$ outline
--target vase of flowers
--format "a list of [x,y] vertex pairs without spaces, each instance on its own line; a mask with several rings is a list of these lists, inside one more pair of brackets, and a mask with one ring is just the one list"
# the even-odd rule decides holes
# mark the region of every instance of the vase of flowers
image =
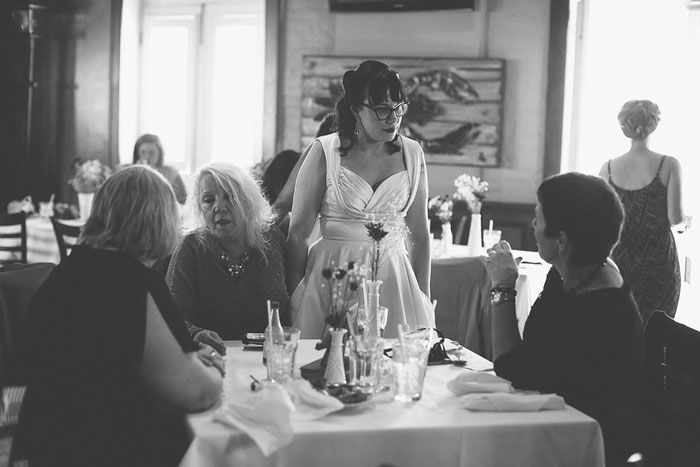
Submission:
[[354,262],[350,262],[340,268],[332,262],[330,267],[322,269],[322,275],[326,282],[322,285],[328,289],[330,300],[330,310],[325,319],[329,330],[330,343],[323,341],[315,347],[320,350],[325,347],[327,351],[322,360],[325,365],[325,376],[327,384],[345,384],[345,375],[343,359],[343,350],[344,336],[347,331],[344,327],[351,309],[357,306],[357,296],[362,273],[362,269]]
[[327,385],[345,384],[347,382],[344,364],[344,337],[347,331],[345,328],[330,328],[331,341],[324,375]]
[[73,163],[73,175],[68,181],[78,195],[79,208],[81,220],[85,221],[89,216],[95,192],[106,180],[112,173],[112,169],[98,160],[97,159],[85,160],[78,158]]
[[482,203],[486,196],[485,194],[488,190],[488,182],[482,181],[480,178],[466,174],[462,174],[455,180],[454,184],[457,189],[453,196],[456,199],[465,201],[471,213],[471,220],[468,241],[468,254],[471,256],[477,256],[481,254],[482,245],[481,234],[481,209]]
[[440,234],[440,241],[438,244],[436,254],[441,255],[448,252],[451,244],[453,243],[453,238],[451,226],[451,222],[453,213],[453,201],[449,195],[431,197],[428,202],[428,214],[431,224],[435,223],[439,224],[441,229]]

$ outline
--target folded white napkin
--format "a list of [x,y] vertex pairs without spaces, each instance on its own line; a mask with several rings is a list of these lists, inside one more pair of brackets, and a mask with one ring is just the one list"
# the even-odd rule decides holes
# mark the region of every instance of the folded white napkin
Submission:
[[288,444],[292,441],[293,435],[290,419],[292,412],[296,410],[286,390],[279,384],[266,384],[260,391],[251,392],[249,396],[242,400],[229,403],[218,410],[214,417],[214,420],[240,429],[250,435],[265,456],[268,456],[279,448]]
[[292,414],[293,419],[308,420],[319,418],[344,408],[344,404],[336,398],[316,391],[307,380],[300,379],[287,382],[283,385],[296,409]]
[[509,381],[489,373],[476,372],[465,370],[456,377],[447,383],[447,388],[453,393],[459,396],[472,393],[509,393],[514,391]]
[[469,410],[478,411],[519,412],[529,411],[552,410],[561,410],[565,408],[565,402],[563,398],[555,394],[533,394],[511,393],[483,393],[481,394],[468,394],[460,397],[459,402],[461,407]]

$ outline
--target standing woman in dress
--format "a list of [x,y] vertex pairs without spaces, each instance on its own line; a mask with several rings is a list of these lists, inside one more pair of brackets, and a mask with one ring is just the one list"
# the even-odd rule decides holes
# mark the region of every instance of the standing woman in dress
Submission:
[[681,167],[678,159],[651,151],[648,146],[648,137],[655,130],[660,119],[660,111],[656,104],[648,100],[632,100],[624,104],[617,117],[624,135],[631,139],[631,147],[628,152],[605,163],[598,174],[609,181],[620,197],[625,211],[625,221],[620,241],[613,251],[612,258],[618,265],[626,283],[631,289],[645,323],[654,310],[663,310],[671,317],[675,316],[680,294],[681,283],[680,270],[676,246],[671,227],[684,221],[681,199]]
[[[386,248],[378,270],[377,278],[382,281],[379,303],[389,309],[385,336],[396,336],[398,323],[433,325],[434,317],[429,298],[430,270],[430,251],[427,212],[427,180],[423,151],[417,142],[398,135],[401,121],[409,106],[399,75],[383,63],[368,59],[355,70],[347,71],[343,77],[344,96],[339,100],[336,110],[337,132],[316,139],[300,170],[295,187],[288,243],[287,287],[292,294],[290,300],[293,324],[308,338],[321,337],[325,325],[324,318],[330,308],[330,298],[321,272],[334,262],[339,268],[350,261],[362,261],[367,248],[368,233],[364,224],[371,215],[398,215],[409,231],[406,241],[385,241]],[[321,237],[311,245],[309,240],[314,224],[319,216]]]

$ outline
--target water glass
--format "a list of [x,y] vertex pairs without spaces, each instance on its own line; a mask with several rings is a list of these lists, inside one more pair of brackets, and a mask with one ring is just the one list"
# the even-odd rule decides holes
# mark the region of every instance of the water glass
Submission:
[[395,388],[394,395],[394,399],[401,402],[408,402],[420,400],[422,394],[423,384],[426,372],[429,349],[418,340],[413,341],[409,340],[402,344],[396,343],[393,347],[392,358]]
[[488,229],[483,229],[483,244],[485,248],[492,248],[496,244],[500,242],[502,233],[501,230],[493,230],[489,231]]
[[39,205],[40,211],[40,216],[43,218],[47,219],[54,216],[54,206],[53,202],[40,202]]
[[361,392],[368,393],[372,393],[380,387],[381,365],[383,357],[384,341],[381,337],[360,335],[353,335],[348,341],[349,345],[349,382],[357,387]]
[[[267,376],[270,381],[281,382],[294,376],[294,371],[296,367],[296,352],[300,336],[300,330],[292,327],[284,327],[283,339],[274,340],[270,339],[267,346],[268,351],[267,360]],[[266,340],[270,337],[266,335]]]
[[[356,326],[357,333],[361,334],[365,334],[369,321],[369,317],[367,315],[365,306],[360,306],[357,311],[356,318],[357,328]],[[377,318],[380,334],[382,337],[385,329],[388,317],[388,308],[384,306],[379,306],[378,311]]]

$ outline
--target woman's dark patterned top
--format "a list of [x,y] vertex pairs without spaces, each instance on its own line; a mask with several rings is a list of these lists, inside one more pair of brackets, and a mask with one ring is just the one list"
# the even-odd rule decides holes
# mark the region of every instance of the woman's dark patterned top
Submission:
[[663,185],[659,176],[667,156],[663,156],[654,179],[646,187],[636,190],[626,190],[616,185],[611,179],[610,160],[608,164],[608,181],[618,194],[624,207],[625,219],[620,241],[613,251],[612,258],[618,265],[625,281],[630,288],[636,301],[644,322],[649,318],[654,310],[663,310],[671,317],[675,316],[680,294],[681,283],[680,270],[676,246],[668,218],[667,207],[667,187]]

